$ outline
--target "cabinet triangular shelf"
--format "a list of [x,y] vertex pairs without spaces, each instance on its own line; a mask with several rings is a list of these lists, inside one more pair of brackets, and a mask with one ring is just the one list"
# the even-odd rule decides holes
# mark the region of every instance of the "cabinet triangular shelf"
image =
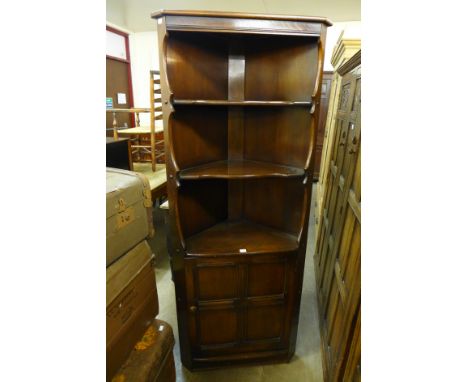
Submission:
[[308,106],[312,105],[312,101],[300,101],[278,100],[245,100],[241,101],[223,100],[215,100],[193,99],[174,99],[173,104],[176,105],[189,105],[212,106]]
[[192,180],[214,178],[235,179],[252,178],[275,177],[299,177],[304,175],[304,169],[288,166],[265,162],[246,160],[223,160],[208,163],[198,166],[182,170],[179,175],[181,179],[188,179]]
[[227,255],[252,254],[286,252],[299,249],[297,239],[294,235],[263,225],[255,223],[245,219],[233,221],[224,221],[214,225],[192,236],[187,238],[186,243],[187,254],[196,256],[209,255]]

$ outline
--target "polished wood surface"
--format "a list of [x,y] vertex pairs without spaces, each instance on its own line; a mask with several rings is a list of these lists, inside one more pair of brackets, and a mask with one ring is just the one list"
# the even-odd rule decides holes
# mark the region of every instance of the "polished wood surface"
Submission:
[[314,181],[317,181],[319,177],[322,154],[323,144],[325,133],[325,127],[327,116],[329,101],[332,80],[333,78],[333,72],[329,71],[324,71],[323,75],[321,91],[321,100],[319,112],[319,120],[317,132],[317,147],[315,156],[314,161],[314,170],[313,175]]
[[246,160],[225,160],[223,161],[218,161],[180,171],[180,179],[187,179],[220,178],[233,179],[256,178],[265,177],[282,177],[301,176],[305,174],[303,169],[287,166],[283,166],[272,163]]
[[219,223],[187,239],[187,253],[190,255],[210,255],[215,256],[219,255],[240,254],[238,253],[249,254],[279,252],[295,250],[298,248],[297,238],[292,235],[258,224],[253,223],[247,220],[242,220],[238,221],[227,221]]
[[258,13],[230,12],[187,10],[166,10],[162,9],[151,14],[151,17],[156,19],[165,16],[193,16],[225,18],[246,19],[259,19],[274,20],[297,21],[303,21],[315,23],[323,23],[328,26],[333,25],[329,19],[322,17],[308,16],[286,15],[262,14]]
[[224,100],[186,100],[174,99],[174,105],[197,105],[204,106],[202,105],[211,106],[219,105],[224,106],[285,106],[304,105],[308,106],[312,105],[312,101],[263,101],[255,100],[234,101]]
[[[188,259],[185,273],[187,284],[197,286],[189,289],[187,294],[188,312],[187,318],[190,340],[194,355],[193,360],[194,365],[208,367],[246,363],[256,363],[265,357],[277,360],[285,359],[287,355],[286,350],[290,331],[291,309],[294,299],[292,292],[294,288],[294,256],[290,253],[277,253],[273,255],[232,255],[228,257],[192,258]],[[265,275],[259,279],[258,274]],[[239,357],[241,351],[243,356]]]
[[316,140],[326,21],[313,18],[268,18],[261,16],[172,11],[155,15],[157,19],[167,171],[169,204],[169,226],[168,243],[175,287],[182,364],[191,370],[231,365],[289,361],[294,354],[296,342],[310,207],[313,163]]
[[361,173],[360,169],[361,115],[361,73],[360,51],[337,71],[342,76],[336,123],[336,133],[333,141],[330,145],[331,157],[327,170],[330,174],[324,189],[324,200],[314,256],[321,331],[324,373],[325,381],[351,381],[360,380],[360,325],[361,261],[360,257],[361,243]]

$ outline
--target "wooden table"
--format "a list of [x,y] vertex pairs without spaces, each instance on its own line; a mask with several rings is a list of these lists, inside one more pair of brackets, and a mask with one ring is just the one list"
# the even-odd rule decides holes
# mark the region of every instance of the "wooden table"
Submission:
[[121,138],[115,139],[110,137],[106,137],[106,167],[111,167],[124,169],[133,171],[133,165],[131,151],[130,138]]

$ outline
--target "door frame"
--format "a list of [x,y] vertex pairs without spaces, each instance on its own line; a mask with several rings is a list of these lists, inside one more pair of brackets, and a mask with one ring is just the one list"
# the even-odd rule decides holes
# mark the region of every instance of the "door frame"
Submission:
[[[126,54],[127,59],[123,59],[118,57],[111,56],[106,54],[106,59],[109,59],[121,62],[127,64],[128,82],[129,93],[128,96],[129,104],[130,108],[134,108],[133,89],[131,69],[131,62],[129,44],[129,34],[108,25],[106,25],[106,30],[113,33],[120,35],[124,37]],[[135,125],[135,117],[133,113],[130,113],[131,122],[134,127]]]

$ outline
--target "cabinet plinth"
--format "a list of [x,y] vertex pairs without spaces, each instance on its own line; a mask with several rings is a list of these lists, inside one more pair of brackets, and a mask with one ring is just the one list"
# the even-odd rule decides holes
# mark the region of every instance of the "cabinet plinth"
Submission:
[[190,11],[161,11],[152,15],[157,21],[166,152],[167,187],[170,207],[168,241],[175,287],[182,364],[192,370],[244,364],[288,362],[295,352],[309,215],[316,132],[326,29],[330,22],[323,18],[243,14]]

